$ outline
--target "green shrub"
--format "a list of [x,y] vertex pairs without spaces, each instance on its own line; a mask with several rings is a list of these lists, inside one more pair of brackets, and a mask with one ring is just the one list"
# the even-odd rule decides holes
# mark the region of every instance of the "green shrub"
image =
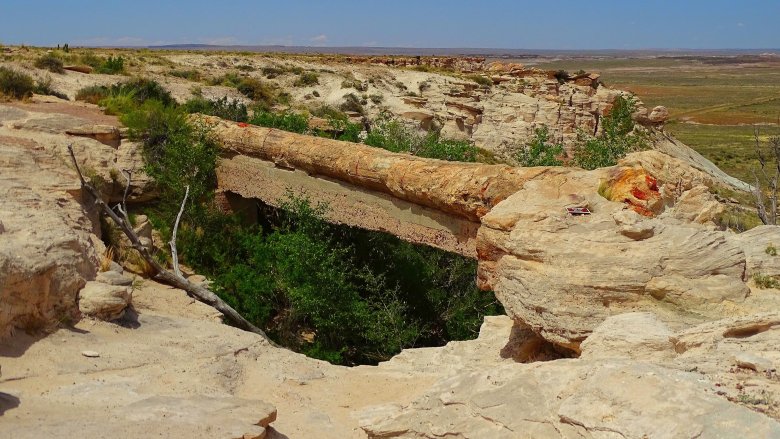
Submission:
[[338,109],[328,105],[321,105],[311,109],[310,112],[313,116],[315,116],[326,119],[333,119],[345,121],[348,121],[349,119],[348,115],[342,111]]
[[98,104],[102,100],[106,98],[110,95],[110,90],[108,87],[104,86],[93,85],[93,86],[84,87],[78,91],[75,97],[76,101],[83,101],[94,104]]
[[0,95],[6,96],[17,99],[23,99],[32,96],[35,89],[35,84],[31,76],[25,73],[21,72],[5,67],[0,66]]
[[308,132],[308,118],[303,115],[290,112],[276,113],[260,110],[256,110],[253,116],[249,121],[251,124],[270,128],[274,128],[301,134]]
[[773,277],[768,275],[763,275],[760,273],[756,273],[753,275],[753,279],[757,287],[761,289],[780,289],[780,281]]
[[69,100],[68,96],[61,92],[57,91],[52,88],[52,80],[49,76],[45,78],[36,81],[36,85],[34,91],[34,93],[42,95],[48,95],[57,97],[65,100]]
[[469,75],[467,78],[485,88],[489,88],[493,86],[493,81],[488,77],[481,75]]
[[[105,87],[106,96],[99,100],[99,104],[104,107],[107,114],[121,115],[131,111],[141,104],[149,100],[154,100],[165,106],[173,105],[175,102],[169,92],[163,88],[160,84],[152,80],[141,78],[136,78],[128,82],[115,84],[109,87]],[[105,90],[100,87],[89,87],[83,90],[82,99],[95,99]]]
[[373,94],[369,96],[369,98],[374,104],[378,105],[382,103],[384,99],[384,98],[382,95],[378,94]]
[[609,114],[602,118],[602,131],[598,138],[581,131],[578,134],[578,139],[573,152],[573,163],[585,169],[593,169],[614,165],[629,152],[647,148],[647,141],[642,134],[635,132],[635,124],[632,115],[636,107],[635,98],[618,96],[615,101]]
[[433,131],[423,134],[419,133],[418,130],[395,119],[381,118],[374,124],[365,141],[366,145],[382,148],[394,152],[410,153],[417,156],[451,161],[474,162],[478,155],[478,149],[466,141],[462,141],[442,139],[438,131]]
[[365,114],[365,110],[363,105],[359,97],[353,93],[348,94],[344,95],[342,104],[340,104],[339,109],[345,112],[352,112],[361,114]]
[[90,51],[83,54],[79,56],[79,63],[87,65],[94,69],[98,69],[105,59],[99,57]]
[[251,99],[266,109],[269,109],[277,100],[277,94],[273,87],[254,78],[245,78],[240,81],[236,87],[239,92]]
[[189,100],[183,105],[183,109],[189,113],[200,113],[219,117],[223,119],[239,122],[246,122],[248,118],[247,106],[237,100],[230,100],[225,96],[215,100],[211,100],[200,97],[196,97]]
[[190,186],[190,194],[192,202],[201,201],[209,197],[216,184],[215,175],[218,147],[205,127],[188,125],[185,111],[179,108],[168,106],[156,99],[149,99],[139,106],[123,114],[120,119],[127,128],[131,139],[142,142],[146,173],[154,179],[161,192],[161,198],[167,201],[169,211],[176,211],[185,191],[185,186]]
[[765,252],[766,254],[772,256],[777,256],[778,254],[777,248],[772,244],[771,243],[766,247]]
[[37,68],[49,70],[47,71],[60,74],[65,73],[63,61],[55,55],[51,54],[45,54],[37,59],[34,64]]
[[564,153],[563,145],[559,144],[549,144],[549,129],[545,126],[535,129],[535,137],[526,147],[519,150],[515,157],[519,164],[524,167],[543,166],[559,166],[563,164],[563,161],[559,159]]
[[120,56],[116,57],[110,56],[100,64],[96,69],[96,73],[103,74],[107,74],[111,75],[120,74],[124,73],[125,69],[124,64],[124,58]]
[[207,81],[209,85],[213,85],[214,86],[219,85],[236,88],[241,83],[242,79],[237,73],[233,72],[229,72],[219,77],[213,78]]
[[557,70],[553,75],[555,79],[560,83],[558,84],[563,84],[567,82],[567,81],[570,77],[569,73],[565,70]]
[[177,77],[185,79],[192,81],[200,81],[200,73],[196,70],[192,69],[188,70],[184,69],[176,69],[167,73],[171,76]]
[[311,86],[319,84],[319,77],[317,73],[313,72],[304,72],[294,81],[293,85],[297,87]]

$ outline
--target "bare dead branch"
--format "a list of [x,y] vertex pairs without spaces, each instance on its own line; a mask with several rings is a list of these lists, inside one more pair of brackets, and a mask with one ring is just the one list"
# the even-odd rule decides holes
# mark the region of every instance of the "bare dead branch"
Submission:
[[177,233],[179,225],[189,193],[190,186],[188,184],[185,188],[185,194],[181,204],[181,206],[176,218],[173,230],[171,239],[169,243],[171,251],[172,260],[174,272],[177,276],[183,277],[179,267],[178,260],[178,255],[177,251],[176,242]]
[[126,206],[126,201],[128,192],[131,184],[132,172],[131,170],[127,169],[123,169],[122,172],[126,179],[126,184],[123,195],[122,204],[124,206]]
[[[767,161],[767,157],[764,153],[761,143],[760,136],[760,131],[757,126],[754,131],[755,150],[762,178],[760,178],[758,173],[755,168],[751,170],[756,182],[753,193],[756,204],[757,213],[763,224],[768,225],[777,225],[778,202],[780,175],[780,138],[774,138],[770,139],[769,146],[771,157],[774,161],[774,175],[770,178],[767,171],[768,166]],[[768,185],[768,191],[769,205],[768,209],[764,197],[764,184]]]
[[202,302],[213,307],[222,313],[229,322],[241,329],[255,333],[270,341],[264,332],[248,321],[229,305],[208,289],[201,285],[193,283],[182,276],[168,271],[151,255],[146,247],[141,243],[139,238],[131,226],[125,208],[118,205],[118,209],[122,215],[121,217],[103,201],[100,192],[90,183],[86,181],[79,167],[71,145],[69,145],[68,150],[80,180],[82,188],[95,199],[95,204],[99,206],[123,232],[130,241],[132,246],[149,264],[155,273],[154,278],[159,281],[177,288],[184,290],[190,295]]

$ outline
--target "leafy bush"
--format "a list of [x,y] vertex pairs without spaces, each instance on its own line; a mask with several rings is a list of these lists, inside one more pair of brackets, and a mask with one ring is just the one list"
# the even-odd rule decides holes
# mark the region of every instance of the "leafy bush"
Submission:
[[524,167],[541,166],[560,166],[564,162],[558,158],[564,154],[563,144],[549,144],[549,129],[545,126],[540,127],[535,130],[535,137],[526,147],[519,150],[515,157],[519,164]]
[[321,105],[311,109],[310,113],[314,116],[320,117],[326,119],[333,119],[346,121],[350,120],[347,114],[340,110],[328,105]]
[[249,121],[251,124],[265,127],[274,128],[301,134],[308,132],[308,119],[306,116],[290,112],[279,113],[257,110]]
[[780,281],[773,277],[768,275],[763,275],[760,273],[756,273],[753,275],[753,279],[757,287],[761,289],[776,289],[780,288]]
[[207,81],[209,85],[219,85],[236,88],[241,83],[242,79],[237,73],[233,72],[229,72],[219,77],[213,78]]
[[385,149],[394,152],[407,152],[417,156],[452,161],[475,162],[478,155],[478,149],[466,141],[442,139],[438,131],[433,131],[423,134],[419,133],[417,129],[407,125],[395,119],[381,118],[374,125],[365,140],[365,144]]
[[200,73],[196,70],[192,69],[188,70],[184,69],[176,69],[169,72],[168,74],[171,76],[177,77],[185,79],[192,81],[200,81]]
[[313,72],[304,72],[294,81],[293,85],[297,87],[311,86],[319,84],[319,77],[317,73]]
[[81,54],[78,59],[80,63],[87,65],[96,69],[103,63],[104,59],[95,55],[92,51]]
[[52,80],[50,76],[36,81],[36,85],[33,93],[44,95],[48,95],[57,97],[61,99],[68,100],[68,96],[52,88]]
[[383,102],[384,98],[381,94],[373,94],[369,96],[369,98],[374,104],[378,105]]
[[110,90],[108,87],[104,86],[93,85],[93,86],[84,87],[78,91],[75,97],[76,101],[83,101],[94,104],[98,104],[102,100],[106,98],[110,95]]
[[557,70],[553,75],[553,77],[560,83],[558,84],[563,84],[567,82],[567,81],[570,77],[569,73],[565,70]]
[[239,92],[253,100],[267,110],[276,102],[277,98],[276,92],[273,87],[255,78],[245,78],[240,81],[236,87]]
[[489,78],[485,76],[481,75],[471,75],[467,77],[469,79],[476,83],[485,88],[489,88],[493,86],[493,81]]
[[247,106],[237,100],[230,100],[225,96],[219,99],[211,100],[200,97],[196,97],[189,100],[183,105],[183,109],[189,113],[198,113],[216,116],[221,118],[238,122],[246,122],[248,118]]
[[35,89],[35,84],[31,76],[25,73],[21,72],[5,67],[0,66],[0,95],[2,95],[17,99],[23,99],[31,96]]
[[600,167],[613,166],[628,153],[634,151],[646,148],[647,142],[643,135],[634,132],[635,124],[632,115],[636,107],[635,98],[618,96],[613,104],[611,111],[602,118],[602,131],[599,136],[595,137],[583,132],[578,132],[578,140],[573,152],[573,163],[585,169],[595,169]]
[[361,101],[359,97],[353,93],[348,94],[344,95],[342,104],[340,104],[339,108],[341,111],[358,113],[361,114],[365,114],[365,110]]
[[179,108],[168,106],[156,99],[149,99],[139,106],[123,114],[120,119],[128,129],[130,138],[142,142],[146,173],[154,179],[161,191],[161,198],[168,202],[167,209],[175,212],[184,195],[186,186],[190,186],[190,196],[194,204],[209,198],[216,184],[215,173],[218,151],[218,146],[205,127],[188,124],[185,112]]
[[77,100],[93,101],[97,99],[99,104],[104,107],[107,114],[121,115],[131,111],[141,104],[149,100],[154,100],[160,102],[163,106],[173,105],[175,102],[169,92],[163,88],[160,84],[152,80],[141,78],[137,78],[125,83],[118,83],[108,87],[97,86],[84,88],[77,93]]
[[61,74],[65,72],[63,62],[61,59],[52,54],[45,54],[36,60],[34,64],[36,68],[45,69],[53,73]]
[[112,94],[121,93],[132,93],[135,102],[142,103],[148,100],[156,100],[165,105],[171,105],[175,103],[174,99],[168,91],[161,85],[157,82],[153,80],[142,78],[136,78],[127,82],[118,84],[112,86]]
[[120,56],[116,57],[110,56],[100,64],[100,65],[96,67],[96,73],[103,74],[107,74],[111,75],[120,74],[124,73],[125,69],[124,64],[124,58]]

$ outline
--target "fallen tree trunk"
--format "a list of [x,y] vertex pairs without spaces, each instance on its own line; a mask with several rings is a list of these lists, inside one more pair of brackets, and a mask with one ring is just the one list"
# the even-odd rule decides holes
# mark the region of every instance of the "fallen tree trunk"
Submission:
[[362,188],[384,193],[403,200],[476,222],[496,205],[521,189],[527,181],[554,174],[565,175],[577,171],[572,168],[558,167],[515,168],[507,165],[493,165],[444,161],[391,152],[366,145],[292,133],[280,130],[230,122],[213,116],[193,115],[192,120],[208,126],[223,147],[223,156],[242,155],[268,161],[283,169],[298,169],[314,176],[322,176],[349,183]]
[[85,180],[75,157],[72,147],[69,144],[68,149],[82,186],[94,199],[96,203],[101,209],[120,228],[130,241],[133,247],[154,270],[154,279],[166,284],[186,291],[189,295],[221,312],[229,322],[241,329],[261,335],[268,341],[266,334],[260,329],[244,318],[234,309],[211,291],[200,284],[196,284],[178,274],[168,271],[156,260],[145,246],[141,243],[139,238],[131,226],[125,210],[120,208],[121,217],[102,200],[100,192],[90,183]]

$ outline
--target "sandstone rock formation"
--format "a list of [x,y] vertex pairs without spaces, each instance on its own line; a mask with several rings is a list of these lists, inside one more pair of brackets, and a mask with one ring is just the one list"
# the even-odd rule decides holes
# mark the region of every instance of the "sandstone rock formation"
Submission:
[[[526,364],[500,364],[462,369],[440,380],[413,404],[378,406],[362,411],[361,424],[370,437],[383,438],[485,437],[584,438],[618,437],[631,438],[726,437],[774,437],[780,435],[780,424],[755,411],[777,410],[770,398],[762,400],[749,395],[776,394],[778,384],[775,375],[729,369],[734,354],[749,345],[773,360],[763,360],[774,367],[778,365],[776,354],[766,354],[778,340],[777,315],[759,315],[710,323],[673,335],[666,326],[649,313],[630,313],[609,318],[595,330],[580,359]],[[750,390],[744,386],[745,380],[754,381]],[[742,401],[748,408],[733,404],[728,401]]]
[[82,314],[103,320],[110,321],[122,318],[132,301],[132,294],[131,290],[128,286],[116,285],[92,281],[94,282],[87,282],[86,286],[79,292],[78,306]]
[[[0,336],[5,336],[16,327],[25,328],[43,328],[75,318],[77,293],[85,285],[85,279],[94,278],[97,264],[97,250],[102,244],[92,234],[94,225],[80,203],[80,189],[73,173],[63,166],[59,160],[42,152],[37,143],[0,134],[0,191],[3,195],[0,204],[0,220],[3,224],[0,236]],[[0,114],[11,113],[6,109],[0,109]]]

